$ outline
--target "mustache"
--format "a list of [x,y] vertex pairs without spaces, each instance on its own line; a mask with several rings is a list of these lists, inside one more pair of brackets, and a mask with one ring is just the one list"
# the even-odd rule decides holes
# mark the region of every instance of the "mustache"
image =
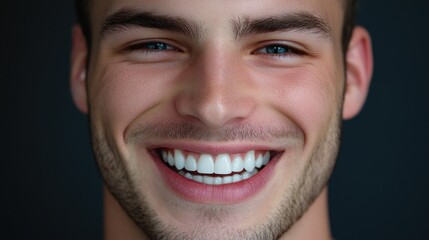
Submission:
[[126,141],[127,142],[133,139],[158,139],[181,140],[221,141],[267,141],[282,138],[293,138],[302,140],[304,135],[301,129],[294,125],[286,125],[281,127],[267,126],[255,126],[248,124],[237,125],[216,129],[211,129],[202,125],[198,125],[188,122],[175,122],[165,121],[163,122],[139,124],[125,133]]

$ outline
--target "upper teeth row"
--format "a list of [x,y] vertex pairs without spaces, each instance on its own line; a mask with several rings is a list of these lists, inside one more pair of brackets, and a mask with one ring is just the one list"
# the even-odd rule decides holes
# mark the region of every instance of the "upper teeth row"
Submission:
[[245,153],[243,158],[241,154],[220,154],[216,156],[209,154],[201,154],[197,157],[194,153],[187,156],[179,149],[172,150],[162,150],[161,155],[162,159],[171,166],[175,166],[179,170],[185,169],[188,171],[196,171],[202,174],[230,174],[233,172],[241,172],[244,170],[251,173],[255,168],[260,168],[263,166],[267,165],[270,159],[270,152],[266,150],[265,154],[260,153],[257,157],[254,150]]

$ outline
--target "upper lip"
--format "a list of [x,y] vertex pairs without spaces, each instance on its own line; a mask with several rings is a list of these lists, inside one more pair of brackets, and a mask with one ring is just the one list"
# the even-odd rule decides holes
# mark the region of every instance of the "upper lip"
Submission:
[[225,143],[201,143],[179,142],[170,142],[166,141],[158,144],[150,144],[147,149],[159,149],[163,148],[168,149],[177,149],[184,150],[190,152],[200,153],[215,154],[230,153],[228,154],[243,153],[253,150],[268,151],[280,152],[286,149],[279,147],[275,147],[262,144],[248,143],[250,144],[236,143],[227,142]]

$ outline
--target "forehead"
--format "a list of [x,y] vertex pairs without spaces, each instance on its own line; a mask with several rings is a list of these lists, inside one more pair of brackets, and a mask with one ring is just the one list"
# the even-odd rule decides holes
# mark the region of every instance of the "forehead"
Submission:
[[200,24],[207,29],[223,28],[232,21],[242,18],[260,18],[298,12],[306,12],[323,19],[326,23],[334,32],[341,29],[343,17],[343,0],[232,0],[133,0],[93,0],[90,15],[93,30],[99,31],[105,20],[111,15],[123,9],[154,12],[160,14],[189,19]]

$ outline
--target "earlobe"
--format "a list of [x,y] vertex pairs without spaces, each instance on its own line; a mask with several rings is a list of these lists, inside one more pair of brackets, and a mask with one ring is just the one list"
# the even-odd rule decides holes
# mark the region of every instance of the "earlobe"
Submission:
[[85,38],[81,28],[79,25],[73,26],[72,35],[72,39],[71,62],[71,70],[70,83],[72,96],[75,104],[80,111],[84,113],[88,112],[87,100],[86,79],[86,71],[88,50],[86,44]]
[[346,81],[343,112],[343,119],[351,119],[359,113],[365,102],[371,80],[373,69],[373,59],[371,41],[369,34],[363,27],[356,27],[353,32],[352,36],[346,55]]

